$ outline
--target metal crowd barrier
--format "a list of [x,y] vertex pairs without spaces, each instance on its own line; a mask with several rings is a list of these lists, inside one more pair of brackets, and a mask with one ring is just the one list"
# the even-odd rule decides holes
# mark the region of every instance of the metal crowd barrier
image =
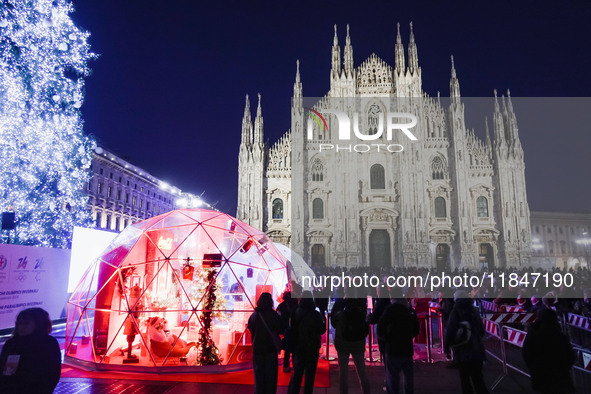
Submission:
[[578,389],[581,389],[580,392],[591,392],[591,350],[577,347],[574,347],[574,351],[577,353],[576,358],[575,364],[573,367],[575,387]]
[[[488,355],[499,361],[502,365],[502,374],[496,379],[490,389],[494,390],[506,376],[509,376],[509,369],[517,372],[529,378],[530,376],[525,370],[525,366],[520,351],[517,356],[514,347],[521,349],[526,333],[523,331],[508,327],[497,321],[483,318],[483,322],[486,332],[491,335],[488,340],[493,339],[494,343],[485,348]],[[510,358],[520,365],[511,364],[508,360],[509,352],[512,353]]]
[[[490,390],[494,390],[505,377],[508,376],[509,369],[529,378],[530,374],[526,370],[526,366],[522,356],[521,351],[527,332],[505,325],[513,323],[532,323],[535,319],[535,314],[527,313],[487,313],[483,319],[486,332],[491,335],[489,339],[494,338],[496,343],[494,343],[486,349],[487,354],[502,363],[502,374],[496,379]],[[573,372],[577,388],[586,389],[582,391],[586,393],[591,386],[591,350],[579,347],[576,343],[573,343],[574,349],[577,353],[577,359],[576,363],[573,367]],[[589,319],[585,320],[579,319],[577,315],[569,314],[567,324],[570,327],[575,327],[591,332],[591,327]],[[496,347],[497,352],[493,351]]]
[[573,344],[578,347],[591,349],[591,318],[570,313],[564,316],[563,327],[565,327],[565,331],[569,336]]

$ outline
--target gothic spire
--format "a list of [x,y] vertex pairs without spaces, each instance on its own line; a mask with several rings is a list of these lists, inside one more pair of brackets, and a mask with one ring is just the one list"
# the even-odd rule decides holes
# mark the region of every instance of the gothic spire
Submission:
[[453,102],[459,100],[460,96],[460,91],[459,82],[457,78],[454,62],[453,55],[451,57],[451,69],[450,90],[450,96]]
[[352,76],[354,67],[353,64],[353,50],[351,44],[349,32],[349,26],[347,23],[347,29],[346,44],[344,50],[344,71],[346,76]]
[[513,143],[517,145],[520,145],[518,134],[518,128],[515,114],[512,103],[509,89],[507,89],[507,100],[506,113],[508,133]]
[[401,24],[397,23],[397,34],[395,48],[395,68],[398,74],[403,73],[405,69],[405,63],[404,48],[402,42],[400,31],[400,25]]
[[495,89],[493,90],[494,96],[494,109],[495,113],[500,111],[498,100],[497,94],[497,90]]
[[253,140],[253,134],[252,136],[253,128],[251,118],[250,106],[249,97],[247,93],[246,97],[246,101],[243,119],[242,124],[242,129],[241,144],[246,145],[251,145]]
[[261,106],[261,95],[259,92],[258,97],[258,101],[257,112],[255,120],[254,131],[254,144],[257,145],[257,144],[261,146],[263,145],[263,120]]
[[492,146],[491,141],[488,122],[488,118],[489,117],[485,116],[485,121],[486,139],[486,146],[490,148]]
[[293,107],[302,108],[303,102],[303,92],[300,74],[299,65],[299,58],[296,62],[296,73],[294,85],[293,101],[292,102]]
[[408,58],[409,58],[408,62],[409,70],[411,74],[415,74],[419,70],[418,61],[418,55],[412,27],[412,21],[410,24],[410,40],[408,50]]
[[494,98],[495,102],[494,104],[493,127],[495,141],[495,145],[501,145],[501,146],[505,144],[505,131],[503,115],[500,110],[497,94],[497,90],[495,88],[494,93]]
[[337,27],[335,23],[334,27],[335,33],[333,42],[332,53],[332,64],[331,75],[333,79],[337,79],[341,73],[341,55],[340,48],[338,44]]

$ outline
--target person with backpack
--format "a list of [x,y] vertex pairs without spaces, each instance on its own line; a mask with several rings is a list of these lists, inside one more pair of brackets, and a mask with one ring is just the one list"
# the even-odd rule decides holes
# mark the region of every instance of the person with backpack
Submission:
[[305,375],[304,394],[312,394],[313,390],[315,377],[319,356],[319,350],[321,346],[321,337],[326,330],[326,324],[323,315],[315,309],[315,305],[312,293],[309,291],[304,291],[299,301],[299,304],[292,313],[290,329],[295,342],[294,353],[294,368],[288,389],[288,394],[295,394],[299,393],[303,376]]
[[338,354],[339,374],[339,381],[340,393],[344,394],[348,393],[348,369],[349,357],[352,356],[362,388],[363,394],[368,394],[370,391],[370,383],[366,372],[364,355],[365,349],[365,339],[369,332],[369,325],[366,320],[367,318],[367,303],[365,298],[356,298],[356,288],[352,287],[346,289],[345,298],[337,300],[333,306],[331,313],[331,323],[335,330],[335,337],[334,344]]
[[275,394],[277,389],[278,371],[278,353],[281,349],[279,335],[284,329],[280,316],[273,308],[273,299],[271,293],[265,292],[260,295],[257,302],[257,306],[248,321],[247,328],[250,330],[252,338],[253,360],[254,384],[254,390],[255,394]]
[[414,394],[414,386],[413,355],[414,354],[413,339],[419,334],[420,328],[417,316],[414,310],[409,305],[407,300],[402,296],[402,292],[400,288],[392,288],[393,304],[389,305],[384,312],[378,324],[378,337],[384,341],[384,347],[386,371],[386,386],[388,394],[399,394],[400,372],[404,373],[405,390],[405,394]]
[[486,358],[485,349],[482,340],[485,334],[484,326],[476,308],[473,307],[472,300],[466,291],[460,290],[454,293],[454,297],[455,303],[449,317],[447,331],[444,338],[444,350],[447,356],[450,357],[450,349],[453,349],[453,357],[459,368],[461,385],[463,394],[488,394],[489,392],[485,384],[482,372],[483,363]]

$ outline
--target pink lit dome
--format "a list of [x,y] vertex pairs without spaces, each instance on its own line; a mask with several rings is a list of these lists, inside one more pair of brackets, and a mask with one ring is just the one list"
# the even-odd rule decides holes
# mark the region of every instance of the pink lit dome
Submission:
[[236,369],[251,366],[251,339],[246,324],[261,293],[270,292],[276,302],[289,285],[287,261],[265,234],[224,213],[202,209],[180,209],[133,224],[117,236],[101,256],[88,269],[69,301],[65,352],[66,362],[98,370],[152,371],[157,372]]

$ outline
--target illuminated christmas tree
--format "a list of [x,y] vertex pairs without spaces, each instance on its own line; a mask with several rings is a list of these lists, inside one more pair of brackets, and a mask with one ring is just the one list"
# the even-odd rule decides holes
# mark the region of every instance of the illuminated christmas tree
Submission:
[[90,215],[86,207],[87,200],[82,191],[90,176],[92,140],[83,133],[80,109],[83,99],[83,77],[88,75],[87,62],[94,57],[87,42],[89,34],[77,28],[68,15],[74,10],[68,0],[1,0],[0,8],[0,211],[15,211],[17,224],[16,239],[18,243],[58,247],[67,247],[71,238],[73,225],[90,225]]

